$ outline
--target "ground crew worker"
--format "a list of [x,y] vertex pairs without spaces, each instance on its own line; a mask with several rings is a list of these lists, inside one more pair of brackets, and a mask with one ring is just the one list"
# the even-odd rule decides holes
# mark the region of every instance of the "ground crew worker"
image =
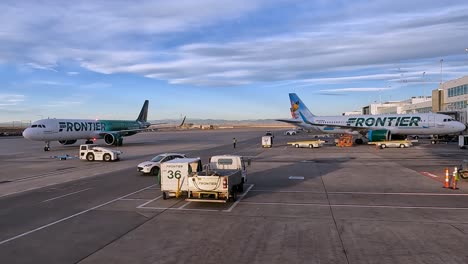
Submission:
[[237,139],[235,138],[233,138],[233,146],[234,150],[236,147]]

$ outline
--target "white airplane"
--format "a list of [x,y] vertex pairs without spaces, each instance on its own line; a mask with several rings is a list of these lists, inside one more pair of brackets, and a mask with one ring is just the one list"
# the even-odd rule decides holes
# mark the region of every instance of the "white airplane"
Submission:
[[289,123],[305,129],[317,134],[353,134],[361,137],[356,139],[356,144],[363,144],[363,136],[369,141],[380,141],[393,139],[403,137],[407,135],[441,135],[456,134],[465,130],[466,126],[462,123],[455,120],[448,115],[432,113],[414,114],[398,114],[376,115],[330,116],[316,116],[311,113],[307,107],[295,93],[290,93],[291,111],[292,119],[279,119],[278,121]]
[[148,105],[150,101],[146,100],[136,120],[98,120],[76,119],[43,119],[33,122],[31,126],[24,130],[23,135],[24,138],[35,141],[45,141],[44,151],[50,151],[50,141],[58,141],[63,145],[70,145],[75,143],[79,139],[86,139],[86,144],[91,144],[94,140],[103,138],[107,145],[122,145],[123,137],[132,135],[145,130],[151,125],[147,120]]

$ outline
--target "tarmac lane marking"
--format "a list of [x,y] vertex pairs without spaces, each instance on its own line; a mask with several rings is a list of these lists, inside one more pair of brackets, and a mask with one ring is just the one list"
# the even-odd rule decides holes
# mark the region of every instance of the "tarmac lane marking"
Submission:
[[431,179],[435,180],[439,182],[444,182],[440,177],[431,173],[427,172],[420,172],[421,175],[428,177]]
[[156,197],[156,198],[145,203],[137,207],[138,209],[155,210],[177,210],[194,211],[198,211],[219,212],[231,212],[240,202],[254,186],[254,184],[251,184],[243,194],[239,196],[238,197],[237,201],[232,204],[229,208],[225,210],[211,209],[206,209],[188,208],[184,208],[193,202],[188,202],[183,205],[179,207],[150,207],[144,206],[158,199],[163,196]]
[[[343,194],[358,195],[398,195],[419,196],[468,196],[468,193],[423,193],[397,192],[328,192],[328,194],[335,195]],[[325,192],[307,191],[303,191],[299,190],[297,191],[293,190],[289,191],[276,190],[254,189],[256,190],[251,190],[251,192],[258,192],[281,193],[298,193],[321,194],[325,194]]]
[[223,210],[223,212],[231,212],[241,201],[254,186],[254,184],[251,184],[247,190],[241,195],[238,198],[230,208],[226,210]]
[[59,199],[65,197],[75,194],[80,193],[91,189],[93,188],[89,188],[85,189],[78,191],[70,193],[56,197],[42,201],[41,203],[47,202]]
[[158,184],[154,184],[149,186],[118,198],[109,201],[104,203],[85,210],[79,212],[75,214],[69,216],[50,223],[31,230],[20,234],[10,238],[0,241],[0,245],[2,245],[9,242],[28,235],[49,227],[65,221],[88,212],[94,210],[112,203],[140,192],[150,188]]
[[146,207],[144,206],[159,199],[163,196],[161,195],[157,197],[146,202],[142,204],[137,207],[139,209]]
[[329,204],[307,203],[290,203],[270,202],[242,202],[242,204],[263,205],[275,205],[298,206],[306,206],[329,207],[340,207],[363,208],[376,208],[399,209],[422,209],[443,210],[468,210],[468,207],[444,207],[422,206],[403,206],[381,205],[364,205],[342,204]]
[[142,207],[138,209],[156,210],[173,210],[194,211],[201,211],[214,212],[218,212],[221,210],[211,209],[199,209],[185,208],[163,207]]

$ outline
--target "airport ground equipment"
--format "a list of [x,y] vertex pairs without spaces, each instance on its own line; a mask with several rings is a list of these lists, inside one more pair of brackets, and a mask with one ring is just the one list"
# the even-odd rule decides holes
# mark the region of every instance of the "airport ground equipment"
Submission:
[[297,148],[318,148],[323,146],[324,141],[320,140],[305,140],[303,141],[297,141],[287,142],[287,144]]
[[353,145],[353,135],[349,134],[345,134],[341,136],[340,137],[337,142],[336,146],[341,147],[352,147]]
[[224,203],[229,200],[234,201],[237,199],[237,193],[241,193],[244,189],[243,185],[247,180],[246,167],[246,163],[243,157],[234,155],[222,155],[211,157],[208,165],[203,171],[189,175],[188,186],[188,197],[185,201],[208,202],[219,202]]
[[449,188],[450,186],[449,182],[450,180],[449,176],[449,172],[448,168],[445,168],[445,179],[443,188]]
[[[141,163],[137,165],[137,171],[142,173],[144,174],[159,175],[161,164],[168,161],[179,158],[185,158],[186,156],[185,154],[177,153],[164,153],[158,155],[154,157],[149,161],[146,161]],[[160,179],[158,182],[160,183]]]
[[466,149],[468,146],[468,135],[459,135],[458,144],[460,149]]
[[94,161],[96,160],[111,161],[119,160],[122,153],[121,151],[111,149],[97,146],[98,145],[92,144],[83,144],[85,145],[80,145],[79,157],[81,160]]
[[196,174],[197,172],[202,171],[202,163],[200,158],[181,158],[177,159],[171,160],[161,164],[161,183],[160,183],[163,199],[166,199],[170,197],[174,197],[178,198],[183,195],[186,195],[188,190],[188,177],[193,174]]
[[273,144],[273,136],[269,135],[267,136],[262,136],[262,147],[265,148],[271,148]]
[[55,156],[50,156],[50,158],[59,159],[57,160],[62,160],[75,159],[79,157],[77,156],[71,156],[67,154],[63,154],[65,155]]
[[393,140],[389,141],[384,141],[372,142],[368,142],[368,144],[373,144],[377,147],[382,149],[389,148],[408,148],[412,146],[413,146],[412,142],[408,140]]
[[462,160],[461,164],[458,170],[458,175],[463,179],[468,179],[468,160],[464,159],[465,160]]

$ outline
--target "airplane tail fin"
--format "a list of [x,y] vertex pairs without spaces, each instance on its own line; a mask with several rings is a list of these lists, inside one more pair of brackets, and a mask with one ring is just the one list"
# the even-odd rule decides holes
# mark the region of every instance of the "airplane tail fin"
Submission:
[[309,117],[313,117],[316,115],[313,115],[307,107],[302,101],[297,94],[293,93],[289,93],[290,103],[291,101],[291,106],[290,110],[291,112],[292,118],[296,119],[300,119],[301,117],[300,113],[301,114],[306,117],[309,118]]
[[149,101],[147,100],[145,100],[145,101],[138,117],[136,120],[136,121],[147,122],[147,118],[148,110]]

